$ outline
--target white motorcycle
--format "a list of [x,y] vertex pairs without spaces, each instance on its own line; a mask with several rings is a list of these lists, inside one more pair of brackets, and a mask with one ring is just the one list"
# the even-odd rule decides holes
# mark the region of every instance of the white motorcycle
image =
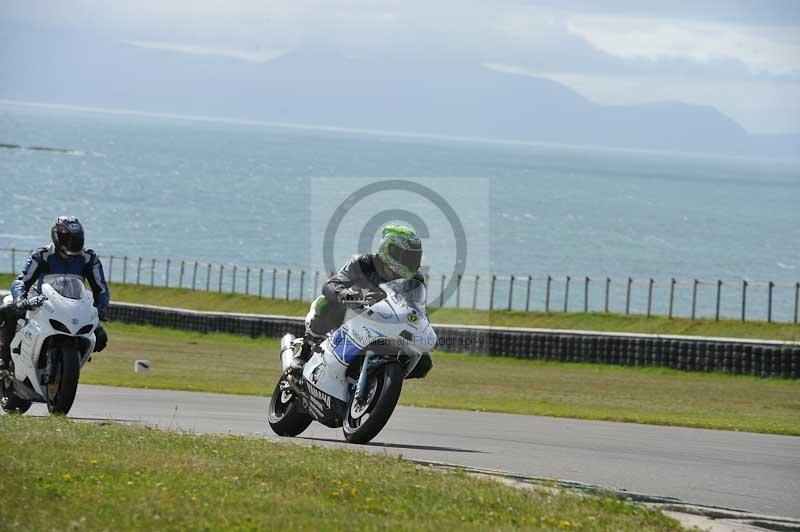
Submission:
[[[61,274],[45,276],[41,286],[41,296],[30,298],[25,318],[18,321],[18,329],[11,343],[11,354],[12,364],[9,370],[0,371],[0,407],[7,413],[25,413],[33,402],[45,402],[50,413],[67,415],[75,399],[81,368],[90,358],[94,350],[96,339],[94,332],[99,323],[97,310],[93,304],[93,296],[86,290],[81,277]],[[7,296],[4,302],[11,303],[11,296]]]
[[426,292],[424,284],[414,279],[400,279],[379,285],[386,297],[379,301],[365,300],[349,302],[343,326],[328,335],[303,368],[302,377],[296,377],[287,371],[293,360],[299,353],[303,341],[287,333],[281,340],[280,360],[283,372],[270,399],[268,421],[273,431],[280,436],[298,436],[315,420],[329,427],[342,427],[346,441],[353,443],[367,443],[380,432],[391,416],[399,399],[404,379],[410,376],[423,356],[428,356],[436,344],[437,338],[426,313]]

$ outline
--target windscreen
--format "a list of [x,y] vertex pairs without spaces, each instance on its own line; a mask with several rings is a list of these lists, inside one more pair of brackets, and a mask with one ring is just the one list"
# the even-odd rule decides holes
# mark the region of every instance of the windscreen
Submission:
[[49,285],[58,293],[62,296],[69,299],[78,300],[83,299],[84,290],[84,286],[83,282],[80,278],[72,276],[57,276],[51,275],[44,278],[44,283]]
[[417,279],[400,279],[388,282],[383,285],[385,291],[398,303],[414,309],[424,314],[425,312],[427,294],[425,285]]

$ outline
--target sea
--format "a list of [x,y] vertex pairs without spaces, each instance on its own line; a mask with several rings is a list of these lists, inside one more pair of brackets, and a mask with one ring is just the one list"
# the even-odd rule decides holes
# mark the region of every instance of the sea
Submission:
[[[373,249],[382,224],[395,220],[413,224],[423,235],[424,265],[431,278],[447,276],[446,305],[472,306],[501,308],[544,308],[582,310],[586,294],[590,310],[604,310],[607,277],[611,310],[645,313],[649,298],[652,313],[667,313],[671,279],[676,279],[674,314],[689,315],[693,290],[697,315],[715,314],[718,280],[722,280],[721,315],[740,316],[742,280],[749,280],[747,317],[765,319],[771,281],[775,320],[791,321],[800,273],[800,166],[797,162],[634,151],[455,138],[308,126],[1,102],[0,107],[0,143],[21,147],[0,148],[0,271],[21,268],[24,252],[16,252],[13,265],[9,249],[28,250],[46,244],[56,215],[75,214],[85,223],[87,244],[107,260],[115,255],[114,280],[123,276],[120,257],[127,256],[125,278],[131,279],[138,256],[146,269],[154,258],[160,266],[153,282],[164,282],[166,261],[187,263],[200,262],[197,284],[205,285],[206,263],[267,272],[264,291],[271,292],[271,270],[295,272],[289,283],[298,291],[299,271],[308,272],[301,292],[308,300],[314,293],[310,272],[334,270],[353,254]],[[457,296],[449,281],[463,274]],[[256,279],[247,278],[248,291],[255,290]],[[149,270],[138,274],[150,282]],[[546,277],[551,276],[549,298]]]

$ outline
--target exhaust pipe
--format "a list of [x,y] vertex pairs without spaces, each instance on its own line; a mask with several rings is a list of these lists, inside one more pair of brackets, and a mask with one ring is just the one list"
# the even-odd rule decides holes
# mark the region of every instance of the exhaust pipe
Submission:
[[280,347],[280,358],[282,370],[284,372],[288,369],[295,355],[294,348],[294,343],[296,339],[294,335],[287,333],[281,338]]

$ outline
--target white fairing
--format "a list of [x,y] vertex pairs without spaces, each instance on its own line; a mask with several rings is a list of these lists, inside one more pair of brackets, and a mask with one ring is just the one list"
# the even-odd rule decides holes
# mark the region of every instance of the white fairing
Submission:
[[[322,352],[314,354],[304,367],[303,376],[306,381],[328,395],[347,402],[349,393],[346,375],[347,368],[358,356],[362,356],[366,347],[382,340],[410,357],[414,357],[407,368],[407,373],[412,370],[423,353],[430,352],[435,347],[437,338],[425,311],[425,288],[419,281],[402,279],[380,285],[388,297],[364,310],[357,311],[347,310],[343,326],[331,333],[322,344]],[[284,362],[284,370],[289,365]]]
[[[93,352],[96,341],[94,331],[99,322],[97,311],[93,305],[93,296],[83,287],[83,281],[79,276],[61,275],[45,276],[40,292],[48,299],[42,306],[27,313],[25,320],[19,320],[18,330],[11,343],[12,358],[14,365],[14,379],[21,382],[29,381],[35,390],[44,400],[47,396],[46,386],[42,384],[42,371],[38,363],[47,339],[52,336],[59,335],[84,338],[87,342],[81,342],[84,347],[81,353],[81,368]],[[65,330],[58,330],[50,320],[60,323]]]
[[[345,375],[346,367],[341,364],[334,358],[327,355],[327,349],[322,353],[315,353],[303,368],[303,376],[306,382],[327,394],[343,401],[348,401],[348,389]],[[325,405],[330,408],[330,404]]]

